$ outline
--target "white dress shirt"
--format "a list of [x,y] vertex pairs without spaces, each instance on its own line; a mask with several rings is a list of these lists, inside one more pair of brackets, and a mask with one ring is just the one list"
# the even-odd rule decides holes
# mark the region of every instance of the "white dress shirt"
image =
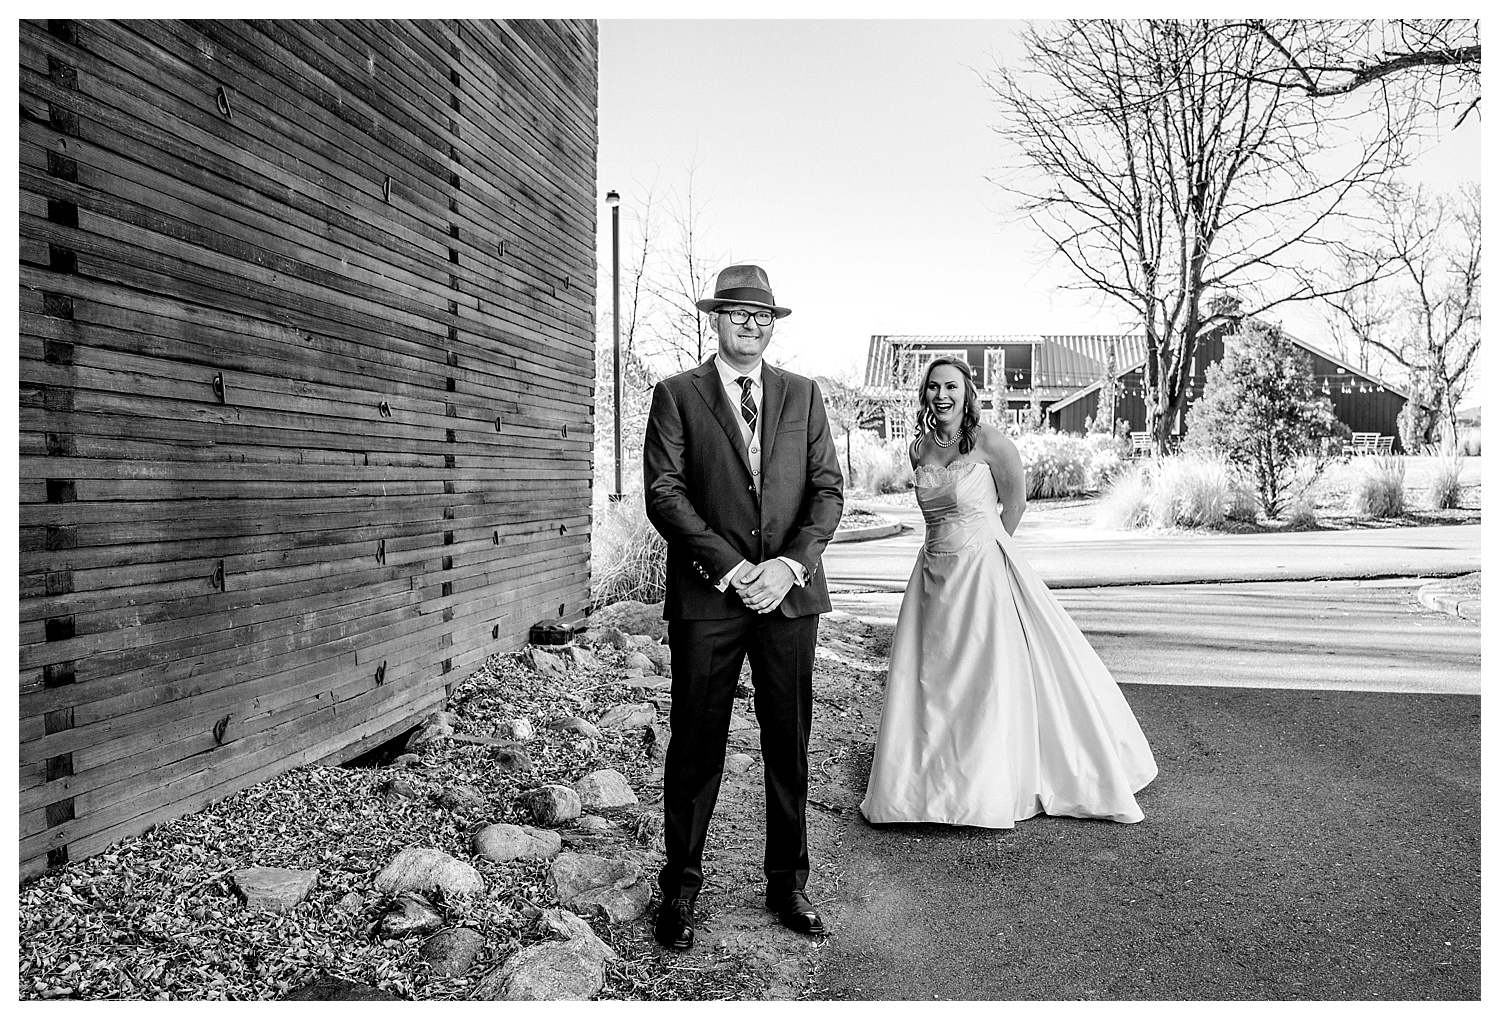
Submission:
[[[758,494],[761,488],[761,438],[764,404],[764,388],[762,382],[763,359],[759,361],[747,372],[736,371],[716,355],[713,359],[725,393],[734,411],[734,418],[739,427],[740,436],[746,446],[753,481]],[[746,375],[752,380],[749,388],[757,410],[755,428],[753,432],[741,413],[742,388],[737,379]],[[777,556],[792,569],[794,583],[801,588],[806,584],[805,569],[801,563],[784,556]],[[751,564],[742,559],[715,585],[718,590],[725,591],[731,580]]]

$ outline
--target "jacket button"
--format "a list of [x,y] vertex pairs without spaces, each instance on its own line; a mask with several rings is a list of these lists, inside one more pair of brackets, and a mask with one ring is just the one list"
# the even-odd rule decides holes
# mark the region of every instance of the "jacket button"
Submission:
[[759,529],[753,529],[750,533],[753,537],[759,535]]

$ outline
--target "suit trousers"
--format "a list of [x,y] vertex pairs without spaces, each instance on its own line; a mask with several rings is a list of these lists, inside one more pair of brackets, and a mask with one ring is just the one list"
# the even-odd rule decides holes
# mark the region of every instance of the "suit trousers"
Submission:
[[765,869],[768,900],[774,901],[805,886],[809,870],[806,827],[807,751],[811,728],[813,667],[819,617],[815,614],[791,618],[774,611],[765,615],[746,613],[729,619],[671,620],[668,624],[672,661],[671,733],[664,769],[664,832],[666,863],[659,876],[663,899],[696,898],[703,884],[702,858],[709,824],[720,788],[736,683],[747,655],[750,661],[755,713],[759,726],[766,795]]

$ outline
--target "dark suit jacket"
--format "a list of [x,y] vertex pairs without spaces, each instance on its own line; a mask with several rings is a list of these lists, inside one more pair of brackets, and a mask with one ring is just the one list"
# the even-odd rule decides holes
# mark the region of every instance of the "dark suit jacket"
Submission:
[[760,410],[762,490],[757,497],[738,423],[739,408],[731,404],[712,360],[656,384],[644,447],[645,506],[648,517],[668,545],[665,612],[666,619],[723,619],[750,612],[731,586],[721,594],[713,585],[742,559],[754,564],[783,554],[804,566],[808,580],[805,587],[793,586],[778,609],[791,618],[832,610],[820,557],[842,514],[842,478],[820,391],[813,380],[763,364],[763,405]]

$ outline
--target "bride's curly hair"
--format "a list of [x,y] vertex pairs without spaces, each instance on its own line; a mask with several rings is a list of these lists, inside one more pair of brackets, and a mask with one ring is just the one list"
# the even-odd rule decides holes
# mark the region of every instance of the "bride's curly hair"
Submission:
[[980,403],[971,368],[966,359],[941,355],[928,364],[917,390],[919,409],[916,421],[918,436],[924,431],[935,432],[936,428],[935,416],[926,403],[926,390],[932,370],[940,365],[951,365],[960,371],[964,380],[964,408],[959,431],[960,437],[959,444],[960,454],[965,454],[973,450],[980,423]]

